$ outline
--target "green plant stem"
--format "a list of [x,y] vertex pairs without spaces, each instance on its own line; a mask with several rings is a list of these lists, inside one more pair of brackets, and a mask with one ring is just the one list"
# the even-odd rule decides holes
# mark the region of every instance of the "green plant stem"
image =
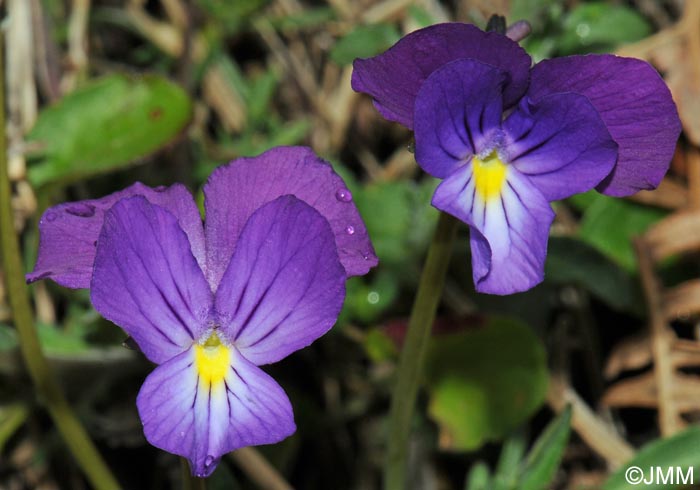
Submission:
[[431,330],[442,293],[456,232],[458,221],[450,215],[441,212],[428,253],[414,302],[402,351],[399,362],[396,382],[392,397],[389,425],[389,439],[384,471],[384,490],[405,490],[408,448],[412,417]]
[[11,205],[11,188],[8,174],[5,106],[4,38],[0,32],[0,231],[2,255],[2,264],[9,300],[18,337],[22,356],[39,398],[46,406],[63,439],[73,454],[93,488],[100,490],[112,490],[121,488],[104,462],[84,429],[74,414],[52,374],[41,349],[35,328],[19,250],[18,240],[14,228],[14,220]]
[[206,490],[206,479],[197,478],[191,474],[191,472],[188,460],[186,458],[180,457],[181,464],[183,487],[184,490]]

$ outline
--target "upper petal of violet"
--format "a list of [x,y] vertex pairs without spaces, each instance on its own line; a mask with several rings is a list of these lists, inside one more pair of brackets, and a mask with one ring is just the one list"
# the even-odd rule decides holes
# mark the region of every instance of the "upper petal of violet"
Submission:
[[669,90],[661,77],[648,63],[640,60],[609,55],[587,55],[565,57],[542,61],[533,67],[528,95],[535,101],[551,93],[570,92],[578,93],[587,97],[599,113],[619,148],[618,161],[612,172],[598,185],[597,190],[611,196],[626,196],[643,189],[652,189],[658,185],[668,169],[681,128],[680,120]]
[[382,54],[368,59],[356,59],[353,65],[352,84],[353,90],[371,95],[379,112],[387,119],[398,122],[412,130],[414,126],[414,103],[422,84],[435,70],[452,61],[465,58],[480,61],[507,72],[509,76],[503,91],[504,107],[515,105],[527,88],[531,61],[529,55],[515,42],[503,35],[493,32],[485,32],[470,24],[456,23],[446,23],[427,27],[407,35]]
[[547,95],[535,103],[525,97],[516,109],[503,123],[505,136],[502,151],[510,164],[529,177],[530,182],[550,201],[566,198],[574,194],[588,191],[601,182],[610,172],[616,163],[618,146],[613,140],[598,113],[585,96],[573,93]]
[[416,160],[425,171],[438,178],[446,178],[459,166],[464,165],[472,155],[491,149],[486,147],[494,144],[499,129],[503,110],[502,97],[503,86],[507,80],[507,73],[484,63],[474,60],[458,60],[449,63],[438,69],[423,83],[416,99],[415,116]]
[[25,277],[29,283],[48,277],[66,288],[89,288],[92,275],[97,240],[103,225],[105,212],[121,199],[133,196],[143,196],[150,202],[170,211],[178,220],[180,226],[187,234],[192,252],[200,265],[204,267],[204,233],[200,214],[190,192],[181,183],[169,187],[153,189],[140,183],[135,183],[130,187],[99,199],[87,200],[56,205],[45,211],[39,223],[40,241],[37,260],[34,270]]
[[91,300],[96,310],[106,318],[124,329],[136,342],[146,356],[155,363],[162,363],[184,351],[208,328],[209,315],[212,309],[213,297],[202,271],[191,251],[189,242],[176,217],[168,211],[147,201],[142,195],[121,200],[105,213],[103,226],[97,244],[92,281],[90,286]]
[[225,166],[217,168],[210,176],[204,188],[206,215],[205,231],[207,252],[207,277],[213,290],[215,290],[234,252],[241,231],[252,214],[265,204],[283,195],[293,195],[316,209],[329,223],[334,235],[337,252],[348,276],[363,275],[378,262],[364,224],[345,184],[328,163],[317,157],[310,148],[302,147],[276,147],[256,157],[240,158]]
[[222,331],[247,359],[257,365],[275,362],[308,345],[329,330],[336,321],[344,300],[346,276],[335,249],[333,233],[326,219],[312,207],[293,196],[283,196],[263,206],[251,216],[241,234],[232,259],[216,293],[215,304]]

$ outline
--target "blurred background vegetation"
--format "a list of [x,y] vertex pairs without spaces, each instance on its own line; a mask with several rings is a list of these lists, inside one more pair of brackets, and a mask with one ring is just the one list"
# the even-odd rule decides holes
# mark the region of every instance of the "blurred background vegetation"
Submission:
[[[433,23],[456,20],[484,26],[492,13],[530,21],[533,32],[523,43],[536,62],[547,57],[609,51],[650,60],[666,77],[681,113],[685,130],[669,174],[659,189],[621,201],[591,192],[557,204],[544,283],[529,292],[508,297],[482,296],[473,291],[466,226],[461,228],[431,346],[429,362],[411,442],[411,480],[418,489],[510,490],[628,488],[619,470],[629,464],[700,466],[700,395],[698,327],[700,271],[694,250],[700,249],[700,33],[700,2],[676,0],[581,1],[511,0],[3,0],[10,173],[16,229],[20,235],[27,271],[32,269],[38,244],[37,221],[47,206],[64,201],[99,197],[140,181],[152,186],[183,182],[201,199],[201,186],[216,165],[279,145],[308,145],[330,162],[345,179],[367,224],[381,263],[369,276],[349,280],[346,304],[336,328],[312,346],[268,368],[292,398],[299,431],[284,443],[258,449],[295,489],[378,489],[393,372],[425,251],[438,213],[428,204],[436,182],[419,172],[411,152],[411,133],[380,118],[368,98],[351,91],[352,59],[379,54],[406,33]],[[138,353],[121,346],[126,335],[92,310],[87,293],[40,282],[31,286],[41,343],[71,402],[125,489],[181,489],[178,459],[146,444],[135,407],[136,393],[151,367]],[[0,280],[0,487],[10,489],[86,489],[87,485],[36,396],[21,363],[10,309]],[[225,459],[207,484],[210,489],[257,489],[249,475],[260,467],[244,458]]]

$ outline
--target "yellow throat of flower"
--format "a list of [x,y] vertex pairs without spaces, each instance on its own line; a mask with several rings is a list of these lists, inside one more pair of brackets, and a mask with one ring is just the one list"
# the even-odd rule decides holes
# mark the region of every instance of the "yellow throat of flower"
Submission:
[[476,157],[473,158],[472,162],[476,193],[485,201],[487,201],[500,196],[501,190],[506,179],[508,169],[506,164],[501,161],[495,149],[487,156],[483,160]]
[[231,364],[231,353],[229,347],[223,344],[215,332],[209,336],[204,344],[195,344],[195,362],[194,360],[195,367],[200,377],[200,381],[206,385],[218,384],[222,382]]

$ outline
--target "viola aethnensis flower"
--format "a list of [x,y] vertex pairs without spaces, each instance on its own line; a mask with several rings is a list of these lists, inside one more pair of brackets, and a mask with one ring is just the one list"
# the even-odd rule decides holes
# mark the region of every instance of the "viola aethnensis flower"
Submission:
[[594,188],[605,194],[624,197],[642,189],[654,189],[666,173],[681,129],[679,118],[668,88],[655,70],[645,61],[608,55],[572,56],[542,61],[531,68],[531,57],[515,42],[495,32],[485,33],[472,25],[453,23],[432,26],[409,34],[384,53],[372,58],[355,60],[352,81],[354,90],[370,94],[380,114],[415,131],[416,162],[428,173],[443,180],[435,192],[432,204],[470,225],[473,277],[477,291],[495,294],[508,294],[529,289],[543,280],[548,236],[554,213],[549,203]]
[[215,170],[204,187],[206,218],[204,226],[192,195],[181,185],[155,189],[139,184],[101,199],[62,204],[46,210],[40,222],[41,240],[36,269],[26,277],[30,282],[47,277],[70,288],[89,288],[93,305],[106,318],[125,329],[149,360],[158,365],[140,388],[137,404],[147,440],[156,447],[188,458],[194,475],[205,477],[212,473],[223,454],[244,446],[275,443],[296,431],[291,405],[283,389],[258,366],[277,362],[326,333],[334,324],[342,306],[347,276],[366,274],[377,261],[365,227],[342,179],[307,147],[275,148],[255,158],[242,158]]

